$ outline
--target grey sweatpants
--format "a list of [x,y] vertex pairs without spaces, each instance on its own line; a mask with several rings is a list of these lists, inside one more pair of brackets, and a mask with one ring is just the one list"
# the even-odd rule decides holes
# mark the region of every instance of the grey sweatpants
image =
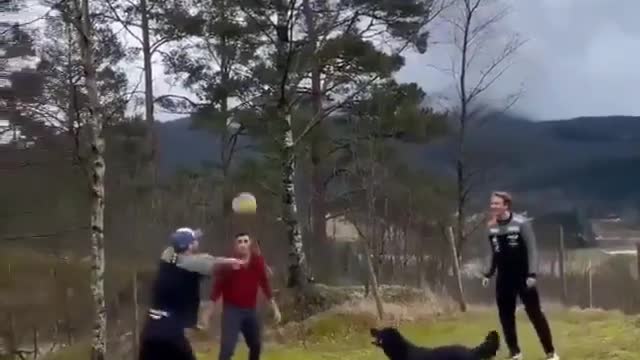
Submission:
[[249,360],[259,360],[261,351],[261,343],[260,324],[257,312],[255,308],[240,308],[228,305],[224,305],[222,313],[220,350],[218,360],[231,360],[234,354],[239,335],[241,332],[249,349]]

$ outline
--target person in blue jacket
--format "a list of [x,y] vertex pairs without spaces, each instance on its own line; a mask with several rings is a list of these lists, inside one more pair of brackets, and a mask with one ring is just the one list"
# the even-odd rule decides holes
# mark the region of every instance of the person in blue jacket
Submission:
[[202,235],[201,231],[188,228],[179,228],[171,236],[171,246],[164,251],[161,258],[151,292],[150,306],[144,327],[141,334],[139,360],[195,360],[191,346],[185,335],[185,329],[197,327],[197,323],[200,304],[200,280],[212,274],[214,266],[220,265],[238,268],[245,264],[242,260],[231,258],[215,257],[208,254],[198,253],[199,241]]

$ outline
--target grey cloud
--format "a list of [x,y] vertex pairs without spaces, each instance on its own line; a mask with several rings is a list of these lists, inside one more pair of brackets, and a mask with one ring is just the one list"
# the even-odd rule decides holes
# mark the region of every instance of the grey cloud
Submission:
[[[613,1],[597,0],[503,0],[511,6],[511,11],[500,26],[522,35],[527,41],[514,60],[514,64],[502,79],[493,87],[488,95],[494,100],[514,92],[523,84],[525,91],[513,110],[536,120],[559,119],[579,116],[620,114],[625,115],[640,115],[640,104],[637,100],[637,89],[640,82],[640,66],[636,65],[640,53],[640,26],[635,19],[640,10],[640,0],[617,0]],[[432,94],[451,92],[452,79],[425,65],[448,66],[449,50],[443,46],[434,45],[424,57],[412,53],[408,57],[407,66],[398,77],[403,81],[416,81]]]

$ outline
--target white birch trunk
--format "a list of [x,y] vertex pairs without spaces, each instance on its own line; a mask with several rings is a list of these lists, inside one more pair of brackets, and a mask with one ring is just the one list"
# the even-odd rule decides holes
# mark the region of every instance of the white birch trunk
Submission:
[[94,322],[91,346],[91,360],[104,360],[106,353],[106,335],[107,323],[104,290],[104,273],[105,267],[104,244],[104,218],[105,196],[104,186],[105,164],[104,156],[105,142],[103,136],[103,123],[100,111],[100,104],[93,53],[93,43],[92,26],[90,17],[89,0],[81,0],[81,4],[74,0],[78,34],[78,41],[81,54],[88,100],[89,113],[86,126],[87,136],[90,152],[86,166],[91,198],[90,219],[91,259],[91,288],[94,304]]
[[289,126],[284,132],[283,141],[282,185],[283,187],[283,221],[286,225],[288,244],[289,242],[289,262],[288,266],[289,270],[289,286],[300,288],[305,286],[307,282],[307,264],[300,227],[298,220],[298,215],[296,195],[294,179],[295,179],[295,167],[296,161],[292,130],[290,126],[291,118],[291,114],[283,114]]
[[278,74],[281,78],[278,95],[276,113],[277,121],[282,123],[282,127],[276,127],[282,130],[281,146],[282,164],[282,196],[283,214],[282,219],[286,227],[289,248],[288,259],[288,287],[304,289],[308,282],[306,257],[304,251],[298,216],[295,186],[295,170],[296,160],[288,97],[288,82],[290,46],[289,40],[290,26],[288,18],[289,4],[287,0],[280,0],[276,2],[277,16],[277,65]]

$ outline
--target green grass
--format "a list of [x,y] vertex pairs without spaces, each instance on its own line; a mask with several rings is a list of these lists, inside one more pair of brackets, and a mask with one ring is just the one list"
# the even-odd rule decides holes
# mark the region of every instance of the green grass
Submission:
[[[637,360],[640,356],[640,316],[624,316],[620,313],[593,311],[556,311],[548,313],[557,348],[563,360]],[[336,315],[324,319],[314,324],[307,332],[309,339],[306,347],[294,341],[286,345],[278,344],[266,344],[263,360],[386,360],[385,356],[370,344],[368,333],[369,321],[358,316],[353,323],[350,316]],[[497,317],[493,312],[483,311],[454,316],[445,317],[399,326],[402,333],[418,345],[433,346],[456,343],[473,346],[480,342],[489,330],[499,328]],[[543,359],[543,354],[531,326],[523,313],[518,313],[518,328],[522,347],[527,359]],[[77,360],[87,358],[88,350],[83,346],[68,349],[46,360]],[[215,346],[209,350],[198,354],[199,360],[217,360],[217,350]],[[239,344],[235,359],[246,359],[246,346]],[[197,344],[198,348],[202,349],[202,344]],[[505,355],[504,348],[500,351]]]
[[[549,316],[557,348],[562,359],[589,360],[634,360],[640,358],[640,317],[626,317],[619,313],[575,311],[577,312],[549,312]],[[386,356],[369,344],[368,329],[362,328],[347,335],[344,332],[344,322],[349,320],[343,316],[335,319],[337,337],[325,336],[316,336],[314,341],[305,348],[301,345],[267,345],[263,359],[268,360],[284,359],[291,360],[318,360],[343,359],[356,360],[360,359],[383,360]],[[401,325],[400,329],[408,338],[418,344],[433,346],[456,343],[475,345],[481,341],[489,329],[500,329],[496,315],[490,312],[475,312],[468,314],[425,322]],[[522,347],[527,359],[543,359],[543,354],[534,332],[523,313],[518,313],[518,328]],[[199,354],[199,359],[216,359],[217,348],[208,352]],[[240,345],[235,359],[246,359],[246,349],[244,345]],[[330,334],[326,320],[322,325],[321,333]]]

